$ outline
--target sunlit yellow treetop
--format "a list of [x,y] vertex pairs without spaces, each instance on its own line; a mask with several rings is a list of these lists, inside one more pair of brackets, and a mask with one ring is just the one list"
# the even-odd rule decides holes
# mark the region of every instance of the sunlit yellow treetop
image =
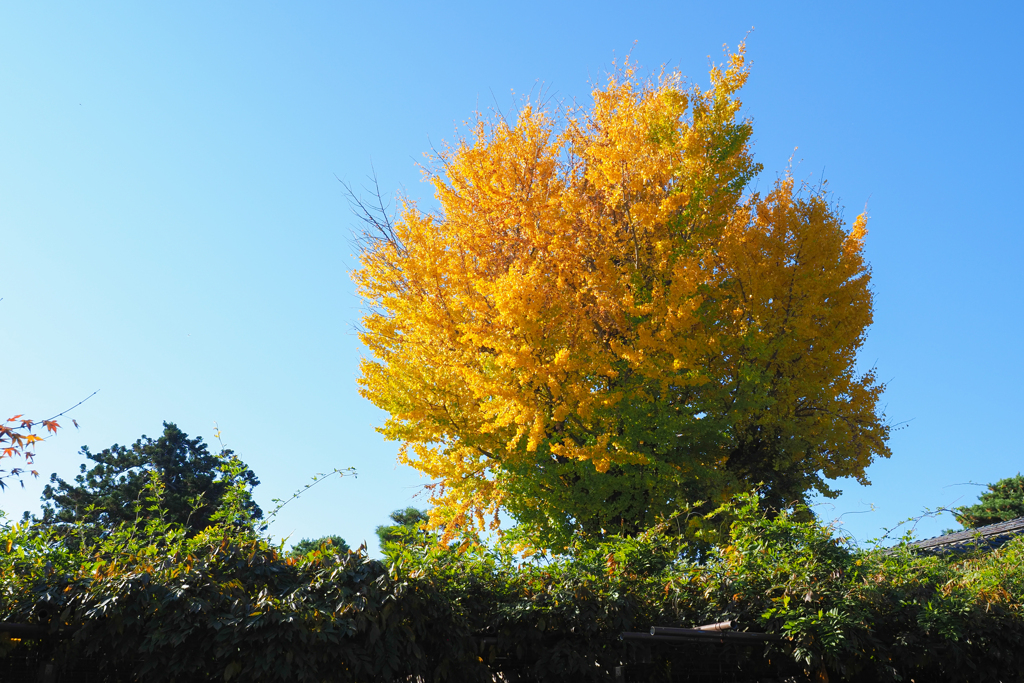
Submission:
[[428,172],[440,210],[427,214],[406,198],[393,222],[381,217],[367,233],[355,281],[366,306],[361,337],[371,354],[362,362],[361,393],[390,415],[380,431],[401,444],[401,458],[432,479],[433,521],[451,530],[481,528],[504,508],[534,546],[557,547],[574,534],[634,533],[687,500],[713,501],[763,481],[765,501],[779,506],[814,490],[830,494],[826,479],[862,476],[876,456],[888,456],[888,428],[877,408],[882,384],[853,368],[873,313],[868,269],[862,255],[866,216],[846,225],[822,188],[801,187],[785,174],[764,194],[749,191],[749,183],[761,170],[750,154],[751,122],[739,118],[738,92],[748,76],[742,48],[713,70],[709,89],[689,86],[674,72],[647,81],[627,64],[594,91],[592,107],[523,107],[515,119],[480,116],[466,137],[436,153]]

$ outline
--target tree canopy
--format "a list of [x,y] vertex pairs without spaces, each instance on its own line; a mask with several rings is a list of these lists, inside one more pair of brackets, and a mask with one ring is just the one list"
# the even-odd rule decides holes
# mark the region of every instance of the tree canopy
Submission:
[[[191,438],[174,424],[164,422],[162,435],[155,440],[144,435],[129,447],[116,444],[95,454],[86,446],[79,452],[95,465],[87,470],[86,464],[80,465],[81,473],[70,483],[53,474],[43,492],[43,523],[60,526],[81,522],[103,529],[111,529],[122,523],[159,516],[169,523],[182,525],[194,532],[207,528],[227,497],[242,488],[247,498],[239,503],[252,519],[261,519],[262,511],[247,493],[259,483],[254,473],[246,467],[230,449],[223,449],[219,454],[211,453],[201,437]],[[146,499],[146,488],[154,475],[159,479],[162,496],[153,510]]]
[[335,551],[341,553],[348,552],[350,548],[346,541],[340,536],[336,535],[330,535],[314,539],[304,538],[292,546],[289,552],[290,556],[295,558],[302,557],[313,551],[318,550],[323,547],[329,546]]
[[389,516],[392,524],[378,526],[375,531],[381,548],[385,550],[390,546],[420,543],[431,537],[424,529],[424,525],[430,520],[427,512],[414,507],[410,506],[403,509],[395,510]]
[[980,495],[978,504],[957,508],[958,520],[967,528],[974,528],[1009,520],[1024,517],[1024,477],[1019,472],[1016,476],[1002,479],[988,486],[988,490]]
[[361,337],[373,356],[362,361],[361,393],[389,415],[380,432],[401,443],[400,458],[432,478],[432,523],[452,531],[497,525],[499,510],[507,510],[531,544],[562,547],[572,535],[634,534],[685,502],[717,501],[762,482],[765,501],[778,508],[813,491],[834,495],[827,481],[849,476],[865,482],[865,468],[877,457],[888,457],[888,427],[877,406],[883,387],[872,372],[856,373],[855,360],[873,316],[870,271],[862,255],[866,215],[847,226],[825,187],[802,187],[786,174],[763,194],[748,187],[761,169],[751,155],[752,122],[740,118],[738,93],[749,75],[742,48],[710,72],[711,88],[687,86],[676,72],[645,81],[628,63],[593,93],[593,106],[546,108],[525,104],[515,119],[480,116],[468,135],[438,151],[428,172],[439,208],[430,214],[404,198],[395,218],[367,211],[360,268],[353,275],[365,307]]

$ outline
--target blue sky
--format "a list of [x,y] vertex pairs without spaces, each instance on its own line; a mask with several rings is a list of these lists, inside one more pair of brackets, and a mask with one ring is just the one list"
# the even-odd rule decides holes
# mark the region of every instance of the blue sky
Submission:
[[[950,3],[562,3],[75,3],[38,2],[0,5],[0,289],[5,367],[0,412],[47,417],[100,390],[73,414],[82,428],[65,428],[38,449],[37,467],[45,476],[0,494],[0,507],[12,514],[34,508],[49,472],[73,477],[83,443],[95,450],[159,433],[164,419],[213,442],[214,426],[262,479],[256,499],[286,498],[317,472],[354,465],[359,478],[324,482],[283,510],[271,533],[294,539],[335,533],[377,549],[373,530],[395,508],[426,503],[415,495],[425,480],[394,461],[396,447],[374,432],[383,415],[356,394],[358,305],[350,280],[352,218],[337,178],[358,184],[375,168],[383,189],[430,201],[416,164],[477,110],[512,107],[523,94],[542,89],[555,99],[588,102],[591,89],[627,52],[652,71],[666,64],[705,84],[708,60],[746,37],[754,71],[741,99],[754,124],[755,156],[764,165],[763,188],[792,160],[797,178],[826,178],[850,219],[867,204],[871,220],[866,252],[873,267],[876,318],[860,360],[890,384],[884,399],[889,419],[908,424],[891,437],[892,459],[870,467],[871,487],[842,482],[844,496],[819,509],[863,540],[924,509],[972,502],[981,489],[964,482],[990,482],[1022,470],[1020,438],[1022,234],[1019,201],[1022,150],[1018,4],[992,3],[981,9]],[[949,519],[922,521],[919,533],[931,536],[952,523]]]

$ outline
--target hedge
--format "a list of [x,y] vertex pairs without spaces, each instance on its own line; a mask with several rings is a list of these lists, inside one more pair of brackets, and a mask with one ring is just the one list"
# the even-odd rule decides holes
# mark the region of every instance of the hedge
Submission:
[[[904,544],[893,549],[860,550],[818,522],[795,514],[764,515],[752,493],[717,511],[715,519],[730,521],[718,544],[699,554],[683,540],[660,531],[596,545],[581,542],[562,557],[524,559],[504,550],[415,546],[397,550],[384,562],[368,558],[363,549],[340,552],[328,544],[300,558],[290,557],[248,525],[225,521],[192,536],[159,520],[120,526],[90,546],[71,551],[62,533],[24,523],[0,527],[0,620],[45,626],[52,635],[46,650],[30,641],[2,641],[0,656],[35,652],[68,671],[88,661],[102,680],[162,682],[223,681],[491,681],[499,671],[506,681],[613,681],[617,666],[652,681],[695,679],[694,658],[721,663],[732,680],[902,681],[1016,681],[1024,670],[1024,538],[994,551],[955,557],[925,557]],[[783,641],[736,650],[653,647],[619,641],[618,633],[659,626],[686,626],[734,619],[745,629],[783,635]]]

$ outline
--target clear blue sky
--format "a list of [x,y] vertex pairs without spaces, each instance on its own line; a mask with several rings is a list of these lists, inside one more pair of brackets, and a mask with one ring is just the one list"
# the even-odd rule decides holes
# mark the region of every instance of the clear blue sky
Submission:
[[[336,177],[358,184],[375,167],[383,188],[429,201],[416,166],[432,143],[447,139],[476,109],[507,108],[538,86],[558,99],[588,100],[591,87],[628,51],[651,70],[666,64],[705,84],[708,60],[746,37],[754,72],[742,97],[768,184],[793,155],[797,178],[827,178],[850,218],[867,204],[872,218],[867,245],[876,296],[875,322],[860,360],[889,382],[885,411],[893,422],[910,422],[890,440],[894,456],[869,468],[873,486],[842,485],[846,493],[822,514],[842,519],[859,540],[927,508],[973,501],[980,489],[958,483],[992,481],[1021,471],[1023,231],[1018,201],[1022,178],[1020,7],[1017,3],[847,3],[677,2],[659,3],[155,3],[4,3],[0,8],[0,285],[4,366],[0,413],[49,417],[98,389],[100,393],[73,413],[82,429],[65,428],[38,449],[37,467],[45,476],[0,494],[0,507],[12,514],[35,508],[47,474],[75,475],[81,444],[97,449],[159,433],[164,419],[213,442],[214,422],[261,479],[258,501],[287,497],[318,471],[354,465],[360,477],[324,483],[284,509],[271,532],[298,538],[335,533],[376,548],[373,530],[395,508],[423,504],[418,474],[394,462],[396,447],[373,431],[383,416],[356,394],[358,306],[348,274],[355,262],[347,238],[354,224]],[[921,523],[926,536],[952,524],[948,519]]]

